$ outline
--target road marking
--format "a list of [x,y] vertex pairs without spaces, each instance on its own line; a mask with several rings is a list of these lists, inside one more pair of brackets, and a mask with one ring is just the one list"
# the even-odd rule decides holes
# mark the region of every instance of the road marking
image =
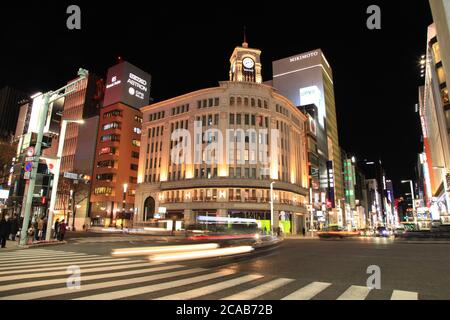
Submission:
[[13,261],[8,263],[4,263],[0,264],[0,268],[11,266],[11,265],[20,266],[34,265],[51,264],[61,262],[80,261],[92,259],[98,259],[101,257],[99,256],[91,256],[93,257],[85,256],[76,256],[74,257],[66,257],[50,259],[33,260],[29,260],[18,262]]
[[[97,280],[108,278],[114,278],[118,277],[136,275],[148,273],[152,273],[160,271],[164,271],[184,267],[180,265],[172,265],[168,266],[155,267],[137,270],[116,272],[115,273],[99,274],[87,276],[82,275],[81,280],[82,282],[86,281]],[[67,279],[66,277],[62,278],[22,283],[18,283],[8,285],[4,285],[0,286],[0,292],[20,289],[25,288],[30,288],[42,286],[47,286],[57,284],[62,284],[66,283]]]
[[221,282],[203,287],[175,294],[154,299],[157,300],[185,300],[192,299],[219,291],[245,283],[262,278],[264,276],[258,275],[247,275],[241,277]]
[[[15,295],[0,297],[0,300],[29,300],[33,299],[46,298],[54,296],[59,296],[67,294],[84,292],[87,291],[128,285],[152,281],[164,279],[172,277],[181,276],[205,271],[205,269],[199,268],[185,270],[154,275],[150,276],[127,279],[83,285],[77,290],[72,290],[66,287],[62,288],[51,289]],[[129,290],[132,292],[139,292],[137,287]],[[140,293],[130,294],[131,295],[135,295]],[[171,286],[167,287],[171,289]],[[172,283],[169,282],[165,284]]]
[[[35,266],[43,266],[51,264],[52,266],[61,265],[73,262],[80,262],[85,261],[87,262],[91,260],[104,259],[108,259],[106,258],[102,258],[99,256],[94,256],[90,257],[78,257],[70,259],[62,259],[55,261],[50,261],[50,263],[49,263],[45,261],[42,262],[38,261],[24,262],[18,263],[11,263],[1,266],[1,270],[4,270],[29,268],[30,265]],[[108,258],[111,260],[117,261],[119,259],[112,258]]]
[[313,282],[302,288],[281,299],[282,300],[309,300],[311,299],[331,285],[331,283],[315,282]]
[[254,299],[285,285],[295,280],[292,279],[280,278],[258,286],[248,290],[223,298],[222,300],[250,300]]
[[370,292],[371,290],[370,288],[361,286],[355,286],[353,285],[347,289],[343,294],[339,296],[337,300],[365,300],[365,299]]
[[5,258],[7,259],[16,257],[20,257],[24,258],[26,257],[45,256],[61,255],[72,254],[76,254],[81,252],[74,252],[54,251],[49,251],[31,252],[23,253],[19,251],[15,251],[10,254],[0,254],[0,259],[4,259]]
[[[87,273],[100,272],[108,271],[117,270],[121,269],[125,267],[131,268],[144,267],[148,267],[150,264],[147,262],[138,261],[134,262],[128,262],[127,264],[118,266],[113,266],[98,268],[97,267],[85,269],[80,268],[81,273],[82,275]],[[67,276],[67,272],[66,270],[60,271],[44,273],[19,275],[5,276],[0,277],[0,282],[16,280],[19,280],[35,278],[42,278],[56,276]]]
[[[46,271],[65,270],[69,266],[74,264],[73,260],[68,262],[51,264],[53,267],[42,267],[44,268],[39,267],[35,270],[30,270],[30,266],[23,266],[16,268],[10,268],[13,270],[5,271],[1,271],[0,275],[16,274],[21,273],[34,273]],[[75,262],[76,265],[82,267],[94,267],[110,265],[115,265],[128,264],[131,260],[126,258],[122,258],[114,259],[108,258],[110,259],[100,259],[87,261],[83,260]]]
[[83,254],[71,254],[69,255],[54,256],[42,257],[22,258],[11,259],[7,260],[0,260],[0,265],[2,265],[10,263],[17,263],[31,261],[48,261],[53,260],[70,258],[77,257],[86,257],[89,255]]
[[391,297],[391,300],[418,300],[418,293],[416,292],[403,291],[399,290],[394,290]]
[[219,278],[230,275],[235,273],[235,271],[227,270],[221,270],[221,271],[204,275],[198,276],[191,278],[162,283],[146,286],[112,292],[101,294],[84,297],[76,300],[111,300],[124,298],[138,295],[145,294],[186,285],[194,284],[200,282],[214,279]]

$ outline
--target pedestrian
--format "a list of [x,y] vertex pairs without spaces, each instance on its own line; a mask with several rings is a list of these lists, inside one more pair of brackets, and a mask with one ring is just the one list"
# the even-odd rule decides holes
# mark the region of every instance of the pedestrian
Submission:
[[1,248],[5,248],[6,246],[6,241],[11,232],[11,222],[8,215],[4,215],[0,221],[0,238]]
[[56,239],[59,239],[59,226],[60,224],[59,219],[60,218],[56,219],[54,226],[54,237],[52,238]]
[[38,228],[37,226],[38,232],[37,240],[40,241],[42,240],[44,224],[44,220],[41,218],[39,218],[38,223]]
[[302,231],[303,237],[307,236],[306,235],[306,230],[303,226]]
[[61,222],[60,226],[59,224],[59,239],[57,240],[62,241],[64,240],[64,238],[67,228],[67,226],[64,219]]
[[14,241],[15,241],[19,228],[19,223],[18,219],[16,215],[14,215],[13,219],[11,221],[11,240]]
[[43,239],[45,239],[47,230],[47,218],[44,218],[43,221]]

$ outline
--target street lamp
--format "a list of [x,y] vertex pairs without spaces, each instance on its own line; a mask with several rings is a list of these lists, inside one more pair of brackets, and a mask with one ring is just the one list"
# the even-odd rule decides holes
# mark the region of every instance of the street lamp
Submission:
[[415,198],[413,185],[413,181],[411,180],[402,180],[401,183],[409,183],[410,185],[412,199],[413,211],[414,223],[416,226],[416,228],[418,224],[417,219],[417,214],[415,202]]
[[[32,207],[33,197],[36,179],[39,162],[41,154],[43,135],[50,104],[76,91],[77,91],[77,85],[81,82],[87,79],[89,74],[87,70],[80,68],[78,72],[79,78],[75,81],[53,92],[48,92],[43,95],[43,104],[39,111],[37,139],[35,149],[35,157],[32,162],[33,164],[29,181],[28,182],[28,187],[26,196],[24,201],[25,203],[24,208],[24,215],[20,239],[20,245],[26,245],[29,223]],[[49,224],[53,222],[48,219]],[[64,94],[59,94],[64,90]],[[51,227],[46,230],[51,230]]]
[[275,183],[275,181],[274,181],[270,183],[270,199],[271,197],[270,204],[271,217],[270,224],[271,234],[273,237],[273,230],[274,212],[274,203],[273,190],[273,186]]
[[50,201],[48,219],[48,224],[51,228],[47,228],[46,241],[50,241],[52,229],[51,227],[53,224],[53,218],[54,210],[56,202],[57,192],[59,180],[61,164],[61,160],[64,146],[67,124],[70,123],[84,124],[84,120],[80,119],[63,119],[62,122],[57,153],[57,158],[54,170],[54,174],[52,190]]
[[447,171],[446,167],[442,166],[433,166],[433,169],[440,170],[441,170],[442,180],[443,180],[444,192],[446,201],[447,213],[449,213],[449,205],[450,203],[448,195],[448,191],[447,176]]
[[126,193],[128,188],[128,184],[124,183],[126,184],[123,184],[123,202],[122,209],[123,213],[122,220],[122,227],[123,225],[123,220],[125,219],[126,205]]

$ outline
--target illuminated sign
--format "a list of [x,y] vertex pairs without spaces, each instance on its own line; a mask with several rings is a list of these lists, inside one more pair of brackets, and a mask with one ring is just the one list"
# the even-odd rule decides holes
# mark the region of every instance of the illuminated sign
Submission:
[[322,126],[323,127],[324,126],[325,110],[325,105],[322,97],[322,93],[318,86],[309,86],[311,87],[307,87],[301,88],[299,89],[300,97],[300,106],[313,105],[315,105],[318,109],[318,118],[319,122]]
[[138,109],[149,104],[150,98],[150,90],[151,76],[147,73],[127,62],[122,62],[108,69],[106,88],[104,102],[104,106],[108,106],[120,102],[128,105],[134,108]]
[[331,161],[327,161],[327,173],[328,187],[327,196],[328,200],[327,202],[327,206],[334,208],[336,207],[335,199],[334,186],[334,181],[333,162]]
[[315,52],[312,52],[304,54],[291,58],[290,57],[290,61],[291,63],[299,61],[306,59],[310,59],[310,58],[319,56],[319,52],[317,51],[313,51]]

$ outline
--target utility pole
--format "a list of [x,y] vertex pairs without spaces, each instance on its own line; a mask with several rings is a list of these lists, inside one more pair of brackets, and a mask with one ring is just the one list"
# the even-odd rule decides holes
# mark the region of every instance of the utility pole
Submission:
[[270,204],[271,219],[270,224],[271,234],[273,237],[273,230],[274,212],[274,204],[273,189],[273,185],[275,184],[274,180],[270,185],[270,199],[271,197]]
[[[49,105],[55,101],[64,97],[76,91],[76,84],[88,78],[88,71],[80,68],[78,72],[79,79],[53,92],[48,92],[43,95],[43,104],[40,109],[38,123],[38,132],[32,169],[30,176],[26,197],[24,197],[24,215],[20,239],[20,245],[25,246],[27,243],[29,222],[31,214],[34,191],[37,174],[41,153],[42,143],[46,121],[48,115]],[[51,227],[52,221],[48,218],[48,223],[49,227],[47,233],[51,232]],[[60,95],[61,91],[66,91],[64,94]]]

